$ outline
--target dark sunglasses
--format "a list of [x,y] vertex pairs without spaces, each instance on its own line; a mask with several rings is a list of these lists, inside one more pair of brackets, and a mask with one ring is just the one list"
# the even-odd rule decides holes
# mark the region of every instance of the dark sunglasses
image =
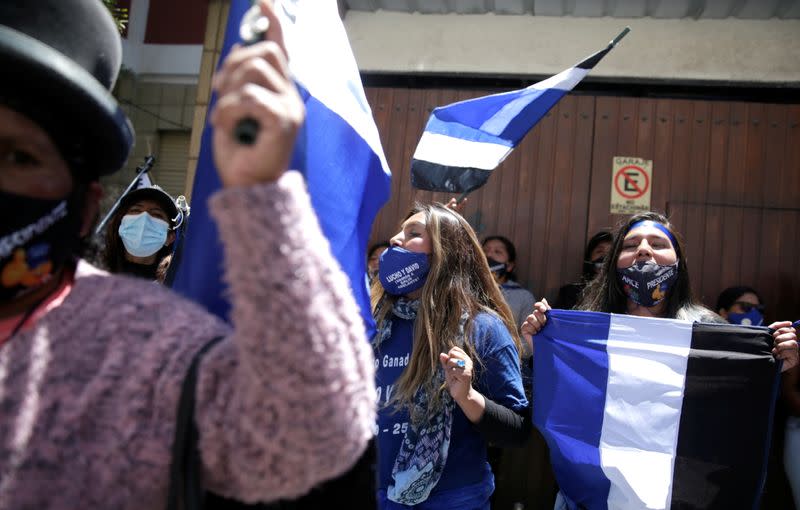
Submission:
[[757,305],[747,302],[739,301],[735,301],[734,304],[737,304],[743,309],[744,313],[748,313],[754,308],[763,314],[764,311],[764,305]]

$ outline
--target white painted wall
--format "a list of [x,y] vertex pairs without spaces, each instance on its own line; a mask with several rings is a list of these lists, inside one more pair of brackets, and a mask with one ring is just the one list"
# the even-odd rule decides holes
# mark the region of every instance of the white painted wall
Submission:
[[408,73],[474,73],[525,76],[544,76],[557,73],[603,47],[628,24],[633,30],[589,75],[593,79],[691,82],[750,83],[754,84],[800,86],[800,20],[762,20],[716,19],[590,18],[498,15],[420,14],[381,11],[347,11],[344,22],[361,72]]
[[123,57],[122,66],[131,71],[144,81],[151,81],[182,84],[197,84],[202,53],[202,45],[178,45],[144,44],[149,6],[149,0],[132,0],[131,4],[127,38],[122,40]]

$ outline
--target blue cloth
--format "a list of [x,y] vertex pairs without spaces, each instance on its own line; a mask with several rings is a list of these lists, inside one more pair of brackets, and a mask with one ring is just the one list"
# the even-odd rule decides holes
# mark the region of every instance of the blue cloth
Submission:
[[[558,508],[618,509],[627,508],[756,508],[763,485],[773,406],[780,371],[771,353],[772,338],[764,329],[617,314],[556,309],[549,311],[546,325],[536,336],[533,379],[533,421],[548,444],[553,470],[561,492]],[[748,444],[730,448],[740,436],[750,438]]]
[[[392,469],[409,421],[408,413],[404,410],[397,411],[384,406],[391,397],[396,382],[410,359],[413,337],[413,321],[394,317],[391,336],[380,345],[376,353],[376,384],[378,389],[379,405],[377,428],[378,460],[378,489],[385,491],[392,482]],[[489,398],[518,412],[526,408],[527,403],[522,384],[517,350],[509,333],[500,319],[488,313],[480,313],[472,321],[472,340],[484,366],[476,365],[476,389]],[[439,482],[430,494],[429,500],[434,500],[443,491],[456,490],[477,484],[487,487],[493,484],[493,477],[487,459],[485,442],[457,405],[453,417],[448,458]]]
[[[368,338],[372,337],[374,330],[367,285],[365,254],[374,216],[388,199],[390,188],[390,175],[372,116],[365,98],[359,75],[335,3],[331,1],[300,0],[287,7],[276,8],[286,40],[291,69],[306,107],[306,120],[295,146],[291,168],[304,173],[313,205],[333,254],[350,280],[350,286],[360,307]],[[212,128],[207,123],[202,136],[201,149],[193,191],[192,219],[185,238],[179,263],[174,268],[173,289],[202,304],[211,312],[227,320],[230,309],[222,279],[222,250],[215,224],[210,218],[206,205],[208,197],[222,187],[212,157]],[[248,0],[232,0],[220,62],[239,39],[238,29],[241,18],[252,3]],[[209,112],[213,110],[217,98],[213,95],[209,107]]]

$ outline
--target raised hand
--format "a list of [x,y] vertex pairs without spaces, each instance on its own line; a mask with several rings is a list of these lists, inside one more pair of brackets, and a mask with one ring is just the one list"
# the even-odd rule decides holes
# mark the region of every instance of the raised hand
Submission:
[[547,320],[545,313],[552,308],[544,297],[542,300],[535,303],[534,308],[531,314],[527,316],[520,328],[523,339],[528,342],[531,352],[533,352],[533,336],[537,334],[544,326]]
[[452,398],[457,402],[461,402],[467,398],[472,387],[473,369],[473,363],[471,359],[464,350],[458,347],[452,347],[447,354],[441,353],[439,357],[445,374],[445,382]]
[[769,328],[773,330],[774,346],[772,350],[773,355],[777,358],[783,360],[782,371],[786,371],[798,365],[799,361],[797,334],[795,329],[790,321],[783,321],[770,324]]
[[[213,86],[218,95],[217,102],[209,120],[214,128],[213,144],[215,163],[224,186],[247,186],[263,182],[272,182],[279,178],[288,167],[297,133],[304,119],[305,108],[290,75],[281,26],[269,1],[261,0],[260,5],[262,12],[269,20],[269,28],[263,41],[247,47],[234,47],[213,80]],[[234,135],[235,126],[244,118],[252,118],[259,123],[260,129],[254,143],[250,145],[239,144]]]

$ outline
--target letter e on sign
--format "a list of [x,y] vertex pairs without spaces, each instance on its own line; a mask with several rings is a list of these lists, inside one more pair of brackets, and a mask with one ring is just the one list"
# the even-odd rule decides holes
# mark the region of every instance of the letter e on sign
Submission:
[[651,210],[652,170],[652,161],[634,157],[616,156],[613,158],[611,190],[610,209],[611,214],[634,214]]

